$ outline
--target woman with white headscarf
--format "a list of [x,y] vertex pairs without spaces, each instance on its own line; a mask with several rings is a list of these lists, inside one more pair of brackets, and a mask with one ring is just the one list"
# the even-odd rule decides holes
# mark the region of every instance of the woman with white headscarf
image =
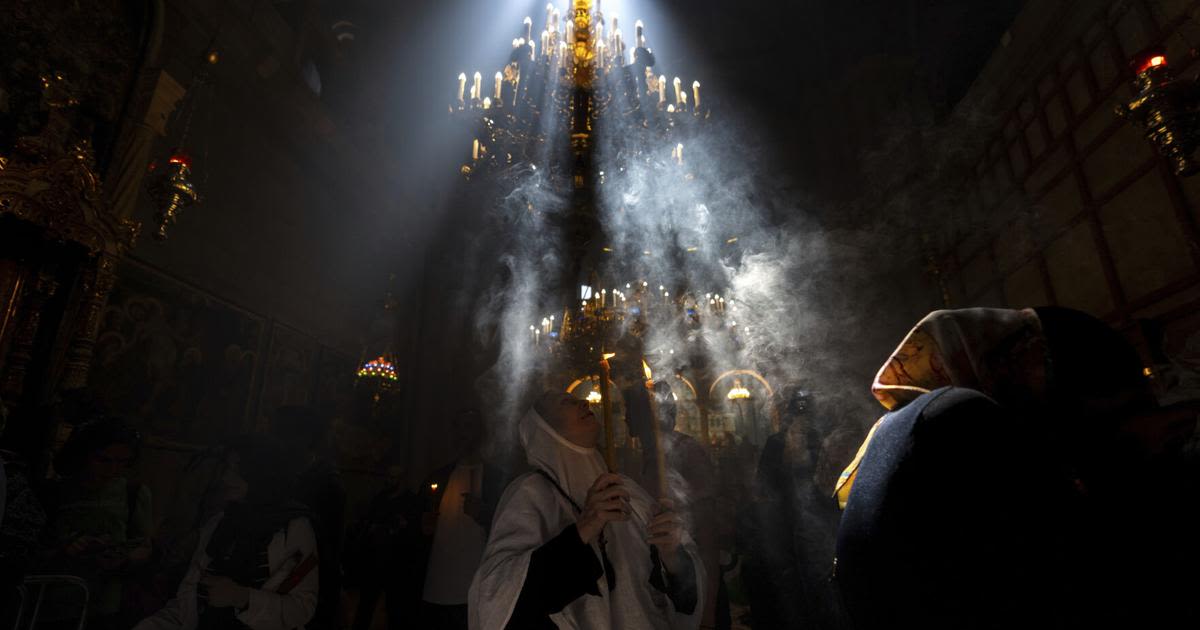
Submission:
[[500,501],[483,558],[469,592],[471,630],[500,630],[508,628],[635,629],[668,629],[697,628],[703,608],[697,585],[704,582],[703,566],[693,543],[686,537],[669,501],[657,502],[628,478],[608,472],[596,447],[600,426],[586,402],[566,394],[546,393],[521,421],[520,435],[532,472],[513,480]]

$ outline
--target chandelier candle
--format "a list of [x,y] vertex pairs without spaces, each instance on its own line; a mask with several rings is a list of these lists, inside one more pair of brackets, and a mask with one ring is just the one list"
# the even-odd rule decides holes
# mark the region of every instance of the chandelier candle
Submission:
[[642,362],[645,376],[645,385],[649,400],[651,432],[656,465],[658,498],[663,499],[668,498],[668,488],[666,472],[665,454],[663,445],[658,417],[658,408],[652,371],[644,358]]
[[609,472],[618,472],[615,454],[614,437],[614,429],[611,398],[609,385],[611,372],[608,359],[615,357],[615,353],[604,353],[600,362],[599,386],[600,390],[602,417],[604,425],[605,441],[605,461]]

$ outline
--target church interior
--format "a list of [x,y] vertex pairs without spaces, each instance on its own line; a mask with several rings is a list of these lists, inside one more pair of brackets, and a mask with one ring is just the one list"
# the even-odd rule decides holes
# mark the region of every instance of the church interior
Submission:
[[[713,0],[0,0],[0,624],[15,628],[875,628],[884,627],[1094,627],[1097,618],[1172,628],[1195,621],[1200,436],[1200,2],[1194,0],[831,0],[746,4]],[[573,452],[574,403],[596,432],[588,450],[606,472],[680,516],[679,545],[696,558],[692,599],[646,586],[662,616],[628,617],[616,523],[603,525],[598,544],[583,535],[593,492],[535,464],[528,417]],[[520,481],[541,473],[575,507],[579,537],[596,549],[598,592],[568,597],[522,626],[534,571],[513,606],[486,589]],[[943,584],[957,555],[998,583],[997,536],[1025,540],[1025,522],[988,513],[1009,500],[1043,519],[1021,553],[1047,548],[1044,574],[1080,576],[1054,598],[1058,612],[1035,624],[976,592],[1007,588],[981,577],[978,590]],[[925,398],[970,389],[989,410],[955,419],[965,426],[998,419],[925,462],[941,443]],[[313,542],[277,568],[276,549],[300,520]],[[1044,602],[1041,577],[1018,577],[1006,603]],[[269,571],[252,583],[238,554],[256,543]],[[681,575],[650,533],[655,568],[668,584]],[[901,539],[937,558],[899,571]],[[880,584],[936,584],[942,617],[921,587],[879,596]],[[1123,364],[1138,382],[1109,380],[1106,363]],[[917,504],[930,527],[902,537]],[[902,418],[920,416],[910,437],[895,437]],[[1004,489],[1026,482],[1028,502]]]

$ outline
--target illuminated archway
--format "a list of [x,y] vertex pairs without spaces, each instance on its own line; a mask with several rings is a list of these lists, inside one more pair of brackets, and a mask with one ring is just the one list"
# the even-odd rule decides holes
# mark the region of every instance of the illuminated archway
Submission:
[[767,379],[754,370],[740,369],[728,371],[722,374],[715,379],[710,387],[708,394],[709,398],[711,399],[716,390],[718,385],[726,378],[733,376],[749,376],[757,380],[765,389],[769,396],[774,396],[774,391]]
[[696,388],[692,382],[681,374],[674,375],[685,384],[691,392],[694,399],[699,400],[698,395]]

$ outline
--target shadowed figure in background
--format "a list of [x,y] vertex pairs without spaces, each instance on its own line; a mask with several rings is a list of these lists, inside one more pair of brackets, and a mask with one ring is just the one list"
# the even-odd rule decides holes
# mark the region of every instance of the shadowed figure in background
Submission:
[[457,451],[455,461],[433,472],[418,490],[424,503],[421,527],[424,538],[422,570],[423,584],[419,592],[421,627],[436,630],[464,629],[468,626],[467,613],[468,589],[480,561],[495,508],[506,483],[501,470],[485,462],[482,453],[485,436],[483,416],[475,409],[465,409],[455,415],[451,424],[452,439]]
[[32,472],[21,452],[30,452],[28,426],[20,428],[8,424],[8,410],[0,400],[0,436],[4,437],[0,445],[0,463],[3,467],[3,505],[0,511],[0,621],[1,627],[13,627],[18,606],[18,587],[38,555],[47,517],[43,506],[32,481]]
[[[119,418],[101,417],[77,426],[55,459],[55,469],[61,477],[46,490],[44,502],[49,519],[46,532],[47,555],[39,571],[73,574],[87,579],[91,595],[88,610],[89,626],[100,628],[126,627],[131,623],[120,614],[127,573],[151,559],[152,514],[151,493],[147,487],[126,477],[127,468],[139,455],[142,436]],[[77,596],[64,594],[61,600],[52,597],[45,605],[41,619],[52,622],[62,614],[70,618],[77,607]]]
[[213,517],[223,511],[229,496],[225,481],[225,470],[230,464],[230,450],[227,444],[222,443],[205,449],[193,455],[181,472],[173,490],[173,496],[168,497],[169,504],[156,532],[155,542],[161,578],[169,588],[167,596],[174,592],[189,567],[201,533]]
[[816,466],[820,457],[821,441],[817,428],[815,402],[810,392],[798,386],[784,387],[780,399],[780,431],[767,438],[759,460],[755,482],[752,536],[748,537],[749,549],[747,583],[755,626],[770,628],[836,628],[842,626],[830,581],[838,516],[836,504],[816,483]]
[[320,576],[317,546],[307,507],[292,499],[296,476],[291,455],[272,439],[255,434],[233,440],[229,446],[228,465],[224,467],[222,481],[227,502],[223,511],[212,519],[202,531],[190,565],[174,597],[162,609],[136,626],[135,630],[229,630],[249,628],[256,630],[292,630],[307,625],[316,611]]
[[[838,498],[846,503],[839,533],[837,575],[849,611],[859,628],[1178,627],[1190,600],[1176,576],[1195,569],[1195,543],[1179,528],[1195,525],[1194,502],[1171,497],[1183,485],[1194,487],[1194,477],[1160,478],[1146,453],[1161,452],[1194,425],[1195,414],[1156,411],[1137,353],[1119,335],[1091,316],[1059,307],[1032,310],[972,309],[932,312],[913,329],[878,373],[872,391],[890,412],[878,422],[839,483]],[[1164,429],[1149,440],[1149,426]]]
[[668,499],[657,501],[626,477],[607,472],[601,454],[596,450],[601,426],[586,401],[561,392],[545,392],[520,422],[520,439],[533,472],[518,477],[507,488],[498,508],[484,557],[470,590],[470,627],[475,630],[574,628],[579,630],[697,628],[703,603],[704,566]]
[[[667,470],[667,484],[669,497],[674,503],[676,511],[683,519],[685,528],[696,542],[708,579],[705,589],[705,608],[700,627],[717,627],[718,587],[720,576],[716,492],[715,468],[703,447],[691,436],[676,430],[677,402],[670,386],[664,381],[655,382],[654,392],[659,428]],[[640,478],[646,488],[659,488],[653,435],[651,431],[647,390],[639,385],[626,390],[626,420],[631,436],[639,439],[643,446]],[[728,612],[726,608],[720,627],[729,627]]]
[[338,627],[342,579],[341,556],[345,525],[346,492],[335,462],[329,455],[332,449],[330,438],[330,418],[327,414],[308,406],[285,406],[278,409],[270,425],[270,434],[297,460],[295,469],[299,471],[294,498],[308,507],[317,538],[322,576],[318,608],[309,626],[310,630],[333,630]]
[[385,599],[387,626],[391,630],[413,626],[418,609],[417,591],[424,576],[417,571],[420,533],[419,524],[422,498],[405,485],[403,466],[394,465],[389,468],[385,487],[372,499],[366,515],[356,525],[353,535],[348,536],[346,559],[346,580],[349,587],[357,587],[360,595],[353,623],[353,630],[367,630],[370,626],[380,595]]

